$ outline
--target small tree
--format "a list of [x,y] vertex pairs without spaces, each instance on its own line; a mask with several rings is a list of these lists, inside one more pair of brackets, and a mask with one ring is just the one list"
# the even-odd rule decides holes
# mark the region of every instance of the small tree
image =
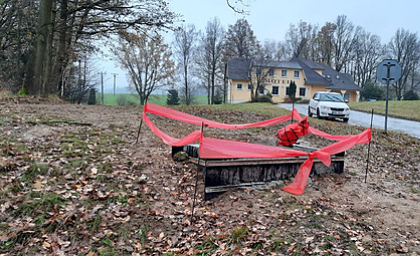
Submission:
[[179,105],[179,100],[180,100],[178,95],[178,91],[175,89],[170,89],[169,91],[168,89],[167,105]]
[[95,105],[96,103],[96,92],[95,88],[92,88],[89,90],[88,105]]
[[288,91],[287,94],[294,104],[295,98],[295,96],[297,87],[295,82],[293,81],[291,81],[289,85]]

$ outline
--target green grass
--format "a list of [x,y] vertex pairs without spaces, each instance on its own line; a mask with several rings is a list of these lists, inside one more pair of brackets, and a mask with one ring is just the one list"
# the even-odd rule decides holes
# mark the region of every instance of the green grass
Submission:
[[[411,120],[420,121],[420,101],[388,101],[388,115],[391,117],[402,118]],[[349,105],[351,109],[356,110],[362,111],[370,113],[374,108],[374,114],[380,114],[385,115],[386,101],[376,101],[374,102],[358,102],[350,103]]]
[[[139,105],[140,103],[139,96],[136,94],[104,94],[104,101],[105,105],[118,105],[118,99],[121,98],[125,98],[127,103],[130,103],[130,105]],[[161,105],[166,105],[166,103],[167,95],[156,95],[156,94],[150,96],[149,101],[151,103]],[[197,95],[199,96],[194,96],[194,104],[207,104],[207,96],[201,95]],[[101,103],[101,96],[99,93],[97,96],[97,103]]]

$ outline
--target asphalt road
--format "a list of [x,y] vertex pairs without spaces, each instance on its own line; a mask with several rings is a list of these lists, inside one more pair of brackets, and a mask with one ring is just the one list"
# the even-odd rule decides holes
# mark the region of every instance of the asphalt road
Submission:
[[[387,129],[393,131],[397,131],[405,133],[415,137],[420,138],[420,122],[406,120],[388,117]],[[356,125],[366,127],[370,127],[371,121],[371,114],[351,110],[350,117],[348,124],[352,125]],[[374,114],[373,121],[373,127],[375,128],[384,129],[385,125],[385,116],[379,115]],[[295,108],[299,111],[298,112],[306,116],[308,113],[308,104],[295,104]],[[280,107],[290,110],[292,110],[292,104],[276,104]]]

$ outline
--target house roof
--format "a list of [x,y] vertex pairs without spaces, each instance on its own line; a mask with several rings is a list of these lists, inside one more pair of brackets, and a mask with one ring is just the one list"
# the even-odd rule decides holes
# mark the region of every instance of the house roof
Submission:
[[[278,68],[285,68],[301,70],[304,74],[305,82],[306,85],[326,85],[326,89],[361,91],[362,89],[354,83],[352,76],[350,74],[340,73],[328,65],[323,63],[317,63],[309,60],[305,60],[294,57],[286,61],[273,61],[269,60],[265,61],[252,61],[248,59],[238,58],[232,58],[227,65],[227,78],[237,80],[249,80],[250,78],[249,72],[251,66]],[[322,70],[322,75],[315,71],[316,70]]]
[[359,87],[359,86],[355,84],[353,79],[351,75],[346,73],[340,73],[328,65],[323,63],[318,64],[324,68],[323,73],[323,74],[327,80],[328,79],[331,83],[330,85],[326,87],[327,89],[346,90],[356,91],[360,91],[363,89]]
[[304,60],[294,57],[290,59],[290,61],[298,63],[302,69],[305,75],[305,84],[316,85],[325,85],[329,86],[332,82],[328,80],[321,75],[313,69],[322,69],[322,67],[318,65],[318,64],[308,60]]
[[253,62],[254,66],[262,67],[281,68],[300,69],[301,69],[300,65],[298,63],[291,61],[274,61],[268,60],[266,61],[255,61],[254,64]]
[[228,61],[227,68],[227,78],[231,79],[240,80],[249,80],[249,74],[250,70],[251,60],[240,58],[232,58],[232,59]]

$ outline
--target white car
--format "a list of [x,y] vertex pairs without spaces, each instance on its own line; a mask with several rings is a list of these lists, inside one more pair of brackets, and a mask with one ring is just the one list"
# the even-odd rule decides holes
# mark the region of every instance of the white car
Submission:
[[319,118],[337,118],[341,119],[345,122],[348,122],[349,119],[350,109],[346,102],[341,94],[333,92],[316,92],[312,98],[309,103],[308,110],[308,116],[311,117],[315,114]]

